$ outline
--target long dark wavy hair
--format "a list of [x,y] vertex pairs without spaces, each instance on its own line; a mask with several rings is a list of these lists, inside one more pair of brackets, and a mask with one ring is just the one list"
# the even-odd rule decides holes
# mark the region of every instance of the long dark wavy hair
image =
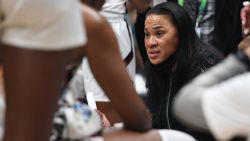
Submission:
[[[145,66],[145,71],[146,83],[148,90],[148,96],[147,103],[153,115],[153,122],[155,128],[165,128],[167,123],[166,118],[167,120],[166,114],[167,110],[172,108],[166,108],[169,106],[171,107],[171,104],[173,96],[168,100],[169,91],[175,94],[190,78],[187,74],[190,70],[192,66],[193,61],[197,58],[198,52],[200,52],[204,49],[206,45],[201,41],[196,33],[195,29],[194,24],[191,19],[187,13],[182,7],[177,4],[173,2],[165,2],[155,6],[146,14],[146,18],[150,15],[163,15],[168,17],[175,27],[177,29],[179,41],[178,46],[176,52],[169,57],[163,62],[161,64],[155,65],[148,61]],[[170,105],[167,104],[169,100]]]

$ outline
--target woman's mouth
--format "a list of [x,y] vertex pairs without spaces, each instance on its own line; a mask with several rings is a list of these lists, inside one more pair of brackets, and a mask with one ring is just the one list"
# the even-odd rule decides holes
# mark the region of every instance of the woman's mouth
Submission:
[[150,59],[154,59],[158,57],[156,56],[158,56],[160,52],[158,51],[150,51],[148,52],[148,56]]

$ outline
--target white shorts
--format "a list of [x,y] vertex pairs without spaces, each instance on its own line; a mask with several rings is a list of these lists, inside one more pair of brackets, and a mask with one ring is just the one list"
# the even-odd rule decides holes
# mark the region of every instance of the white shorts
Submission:
[[78,0],[0,0],[1,4],[0,6],[1,16],[4,17],[0,24],[2,36],[1,38],[3,43],[23,48],[39,50],[62,50],[77,47],[86,43],[86,32],[83,19],[81,14],[80,3]]

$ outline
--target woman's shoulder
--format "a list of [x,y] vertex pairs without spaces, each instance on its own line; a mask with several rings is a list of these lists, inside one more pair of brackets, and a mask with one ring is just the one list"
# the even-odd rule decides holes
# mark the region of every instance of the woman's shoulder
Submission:
[[211,46],[202,46],[199,50],[198,49],[194,55],[193,60],[190,66],[190,70],[189,70],[193,77],[201,73],[206,71],[206,70],[222,61],[224,58],[224,56],[217,50],[213,47]]
[[215,47],[209,45],[205,45],[201,47],[200,50],[197,51],[197,54],[195,60],[196,60],[195,62],[200,64],[198,65],[204,65],[208,67],[212,66],[222,61],[224,58],[223,54],[216,49]]

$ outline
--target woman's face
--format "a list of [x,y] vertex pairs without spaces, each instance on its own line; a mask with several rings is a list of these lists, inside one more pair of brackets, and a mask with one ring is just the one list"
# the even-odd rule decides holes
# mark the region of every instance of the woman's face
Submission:
[[170,20],[168,16],[160,15],[150,15],[146,17],[145,24],[144,33],[145,31],[145,40],[144,38],[145,45],[147,52],[147,54],[151,63],[156,65],[161,63],[164,61],[171,55],[176,51],[178,44],[178,35],[176,27],[173,24]]

